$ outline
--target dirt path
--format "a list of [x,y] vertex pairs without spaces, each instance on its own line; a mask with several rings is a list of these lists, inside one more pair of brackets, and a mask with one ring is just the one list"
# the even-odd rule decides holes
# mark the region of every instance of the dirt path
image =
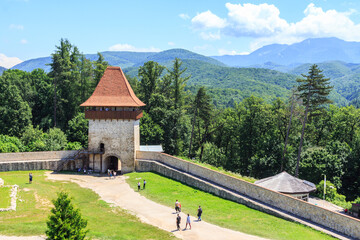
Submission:
[[[106,177],[98,177],[87,175],[75,175],[53,174],[49,172],[47,175],[49,179],[62,181],[69,180],[78,184],[82,187],[91,189],[97,193],[103,200],[107,202],[128,210],[139,217],[144,222],[160,228],[166,231],[173,232],[176,237],[183,239],[195,240],[200,239],[209,240],[213,239],[216,240],[221,239],[225,240],[229,239],[246,240],[259,240],[264,238],[254,236],[216,226],[204,221],[196,222],[196,216],[191,216],[192,230],[177,231],[175,225],[175,220],[176,216],[173,209],[154,202],[142,196],[131,188],[126,182],[124,176],[120,176],[114,180],[110,180]],[[185,227],[186,218],[185,214],[181,214],[182,220],[181,226]]]

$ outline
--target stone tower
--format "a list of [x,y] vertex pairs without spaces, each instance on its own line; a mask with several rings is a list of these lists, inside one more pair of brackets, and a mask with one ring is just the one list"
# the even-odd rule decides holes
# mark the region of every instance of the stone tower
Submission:
[[135,158],[136,152],[140,147],[140,143],[139,120],[143,114],[140,107],[145,106],[136,96],[120,67],[107,67],[101,79],[92,95],[80,106],[85,107],[85,116],[89,121],[88,143],[89,163],[89,167],[95,171],[104,172],[108,169],[112,169],[124,173],[134,171],[135,167]]

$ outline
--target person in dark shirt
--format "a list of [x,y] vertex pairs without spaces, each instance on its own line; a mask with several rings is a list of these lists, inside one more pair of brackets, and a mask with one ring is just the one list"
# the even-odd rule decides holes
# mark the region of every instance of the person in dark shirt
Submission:
[[198,221],[201,221],[202,210],[201,206],[199,206],[197,215],[198,217]]
[[176,222],[177,228],[177,230],[181,230],[180,229],[181,218],[179,214],[177,214]]

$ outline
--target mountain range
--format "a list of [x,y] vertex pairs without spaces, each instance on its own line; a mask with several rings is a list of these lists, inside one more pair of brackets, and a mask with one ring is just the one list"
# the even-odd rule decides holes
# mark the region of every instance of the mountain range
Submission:
[[[247,55],[207,57],[184,49],[172,49],[160,52],[125,52],[107,51],[101,53],[111,66],[121,66],[128,75],[136,77],[138,68],[148,61],[155,61],[167,67],[171,67],[173,60],[177,57],[183,61],[183,66],[189,69],[185,72],[192,76],[187,85],[190,91],[195,91],[201,86],[206,86],[213,97],[215,106],[230,106],[236,101],[241,101],[244,97],[255,95],[270,101],[277,97],[286,98],[289,93],[289,89],[296,85],[296,79],[301,74],[307,74],[310,64],[317,63],[326,77],[329,77],[336,90],[332,94],[331,98],[339,105],[346,105],[350,102],[359,98],[360,82],[360,48],[360,42],[348,42],[335,38],[323,38],[319,39],[310,39],[290,45],[272,44],[261,48]],[[25,61],[11,68],[27,71],[31,71],[36,68],[42,68],[46,71],[50,71],[51,56]],[[97,54],[86,54],[87,59],[94,60],[98,58]]]
[[230,66],[243,67],[247,67],[257,65],[265,65],[271,63],[277,65],[282,65],[294,67],[303,63],[316,63],[335,60],[350,63],[360,63],[360,42],[349,42],[336,38],[315,38],[311,39],[307,39],[301,42],[289,45],[283,44],[273,44],[265,46],[247,55],[234,55],[214,56],[212,57]]

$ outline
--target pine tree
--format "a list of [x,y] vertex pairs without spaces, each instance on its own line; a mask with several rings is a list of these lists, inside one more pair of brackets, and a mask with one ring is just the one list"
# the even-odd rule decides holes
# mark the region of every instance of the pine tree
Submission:
[[58,239],[59,240],[80,240],[85,239],[88,230],[85,229],[87,225],[87,221],[83,219],[79,210],[80,209],[75,209],[71,201],[71,200],[66,192],[59,192],[57,200],[53,200],[54,207],[51,211],[52,214],[49,217],[47,224],[48,229],[46,231],[47,239],[50,240]]
[[300,160],[300,156],[303,143],[304,133],[308,116],[311,117],[321,115],[322,112],[325,105],[333,102],[327,98],[329,94],[333,88],[331,85],[330,87],[329,78],[325,78],[318,66],[315,64],[311,66],[307,75],[301,74],[306,79],[296,79],[300,84],[298,87],[299,96],[303,101],[304,106],[305,104],[305,113],[303,123],[301,136],[298,153],[297,159],[296,172],[296,177],[298,177]]
[[[195,125],[197,117],[199,116],[202,121],[202,122],[206,133],[209,128],[210,122],[210,120],[212,116],[212,112],[211,97],[207,95],[206,91],[204,87],[201,87],[198,91],[192,106],[194,110],[194,114],[192,122],[192,128],[190,140],[189,152],[188,157],[192,157],[193,153],[192,154],[192,149],[194,134]],[[200,138],[198,142],[201,142]],[[200,124],[197,125],[200,127]]]

